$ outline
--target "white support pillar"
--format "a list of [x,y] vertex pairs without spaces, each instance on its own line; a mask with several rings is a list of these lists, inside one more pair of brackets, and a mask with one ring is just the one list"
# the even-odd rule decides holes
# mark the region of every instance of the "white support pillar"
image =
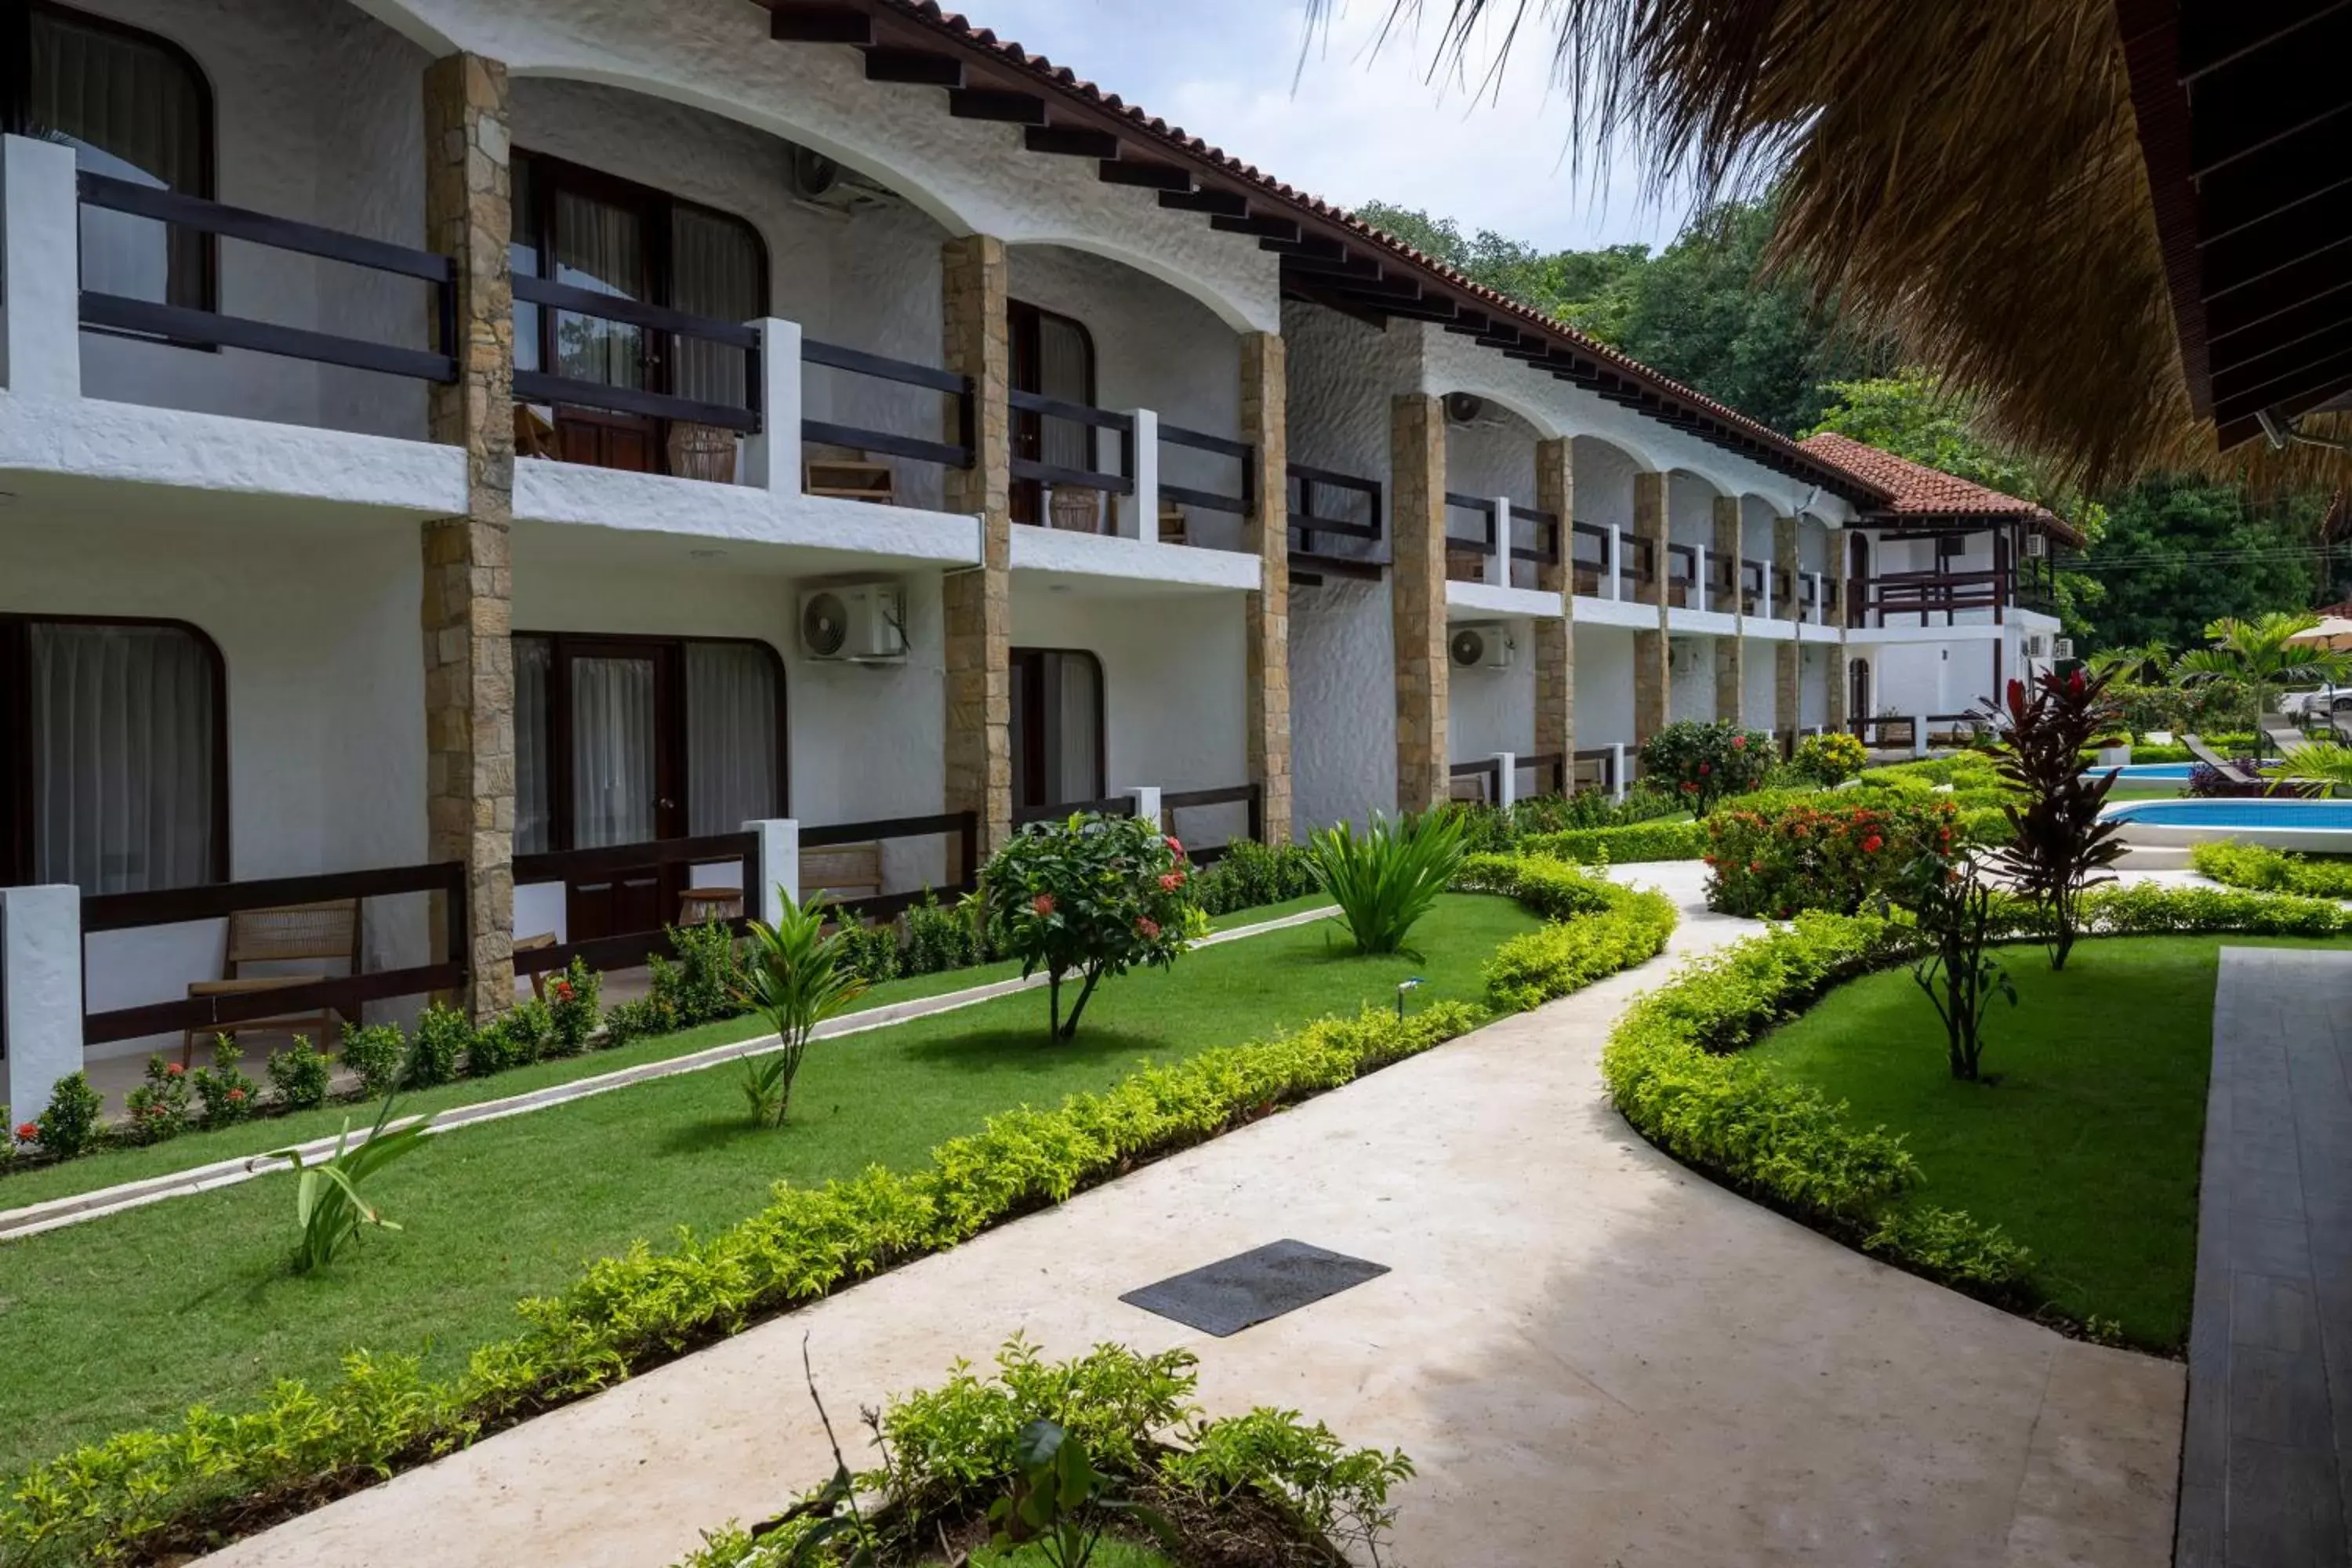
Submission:
[[1612,799],[1621,802],[1624,799],[1628,790],[1628,782],[1626,776],[1626,747],[1622,742],[1611,745],[1611,780]]
[[1694,607],[1702,612],[1708,611],[1713,607],[1710,601],[1709,549],[1705,543],[1696,545],[1695,567],[1696,576]]
[[761,332],[761,349],[759,358],[761,431],[748,437],[745,444],[745,483],[751,487],[791,495],[803,493],[802,424],[803,419],[802,330],[796,321],[770,318],[753,323]]
[[1167,830],[1167,823],[1161,803],[1161,789],[1157,786],[1131,786],[1121,792],[1133,803],[1130,815],[1151,823],[1162,832]]
[[772,927],[779,921],[788,902],[795,907],[801,902],[799,825],[796,819],[761,819],[744,823],[741,829],[759,837],[760,888],[746,897],[745,909]]
[[1497,770],[1495,805],[1501,809],[1507,810],[1516,804],[1517,761],[1515,752],[1500,752],[1491,755]]
[[71,146],[9,134],[0,153],[0,378],[12,396],[76,398],[81,395],[79,309],[79,220],[76,153]]
[[1768,560],[1763,565],[1759,600],[1759,614],[1761,618],[1769,621],[1775,616],[1774,595],[1776,572],[1773,563]]
[[1133,492],[1123,507],[1115,507],[1117,531],[1125,537],[1156,542],[1159,538],[1160,443],[1156,411],[1139,408],[1127,412],[1133,422]]
[[1512,516],[1511,502],[1507,497],[1494,498],[1494,551],[1486,563],[1486,580],[1490,586],[1508,586],[1511,579],[1510,556],[1512,531]]
[[1606,537],[1604,597],[1613,600],[1622,599],[1623,581],[1622,568],[1622,532],[1619,525],[1608,525]]
[[1915,758],[1925,758],[1928,753],[1928,718],[1924,713],[1913,716],[1912,724],[1913,743],[1912,752]]
[[0,1127],[0,1137],[9,1136],[10,1127],[35,1119],[48,1104],[56,1082],[84,1066],[82,949],[79,889],[71,885],[0,888],[0,1103],[8,1107],[9,1127]]

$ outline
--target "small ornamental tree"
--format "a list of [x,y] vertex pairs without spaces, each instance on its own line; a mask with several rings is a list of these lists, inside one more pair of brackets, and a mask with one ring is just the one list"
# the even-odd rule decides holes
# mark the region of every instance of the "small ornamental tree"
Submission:
[[1977,864],[1966,855],[1930,850],[1906,863],[1897,882],[1894,899],[1912,914],[1922,933],[1935,944],[1933,952],[1913,966],[1913,978],[1935,1007],[1948,1032],[1948,1067],[1955,1080],[1979,1082],[1983,1023],[1995,996],[2005,996],[2014,1008],[2018,996],[2003,967],[1986,952],[1991,931],[1993,889],[1980,879]]
[[1751,792],[1760,786],[1774,760],[1769,737],[1760,731],[1743,730],[1728,721],[1710,722],[1688,721],[1667,725],[1641,746],[1640,760],[1643,780],[1675,795],[1698,817],[1705,816],[1719,798]]
[[[992,950],[1022,962],[1024,978],[1042,968],[1048,976],[1050,1040],[1069,1040],[1100,980],[1135,968],[1168,965],[1186,948],[1198,916],[1181,845],[1144,819],[1079,814],[1061,822],[1034,823],[1015,835],[991,860],[982,879]],[[1074,974],[1082,986],[1065,1018],[1062,985]]]
[[2062,971],[2077,935],[2079,900],[2085,889],[2115,879],[2100,874],[2125,852],[2118,823],[2100,819],[2117,771],[2093,772],[2082,768],[2082,754],[2095,739],[2116,727],[2117,715],[2105,695],[2114,672],[2088,678],[2078,668],[2063,675],[2045,669],[2029,689],[2021,680],[2009,682],[2001,715],[2005,722],[1997,754],[1998,772],[2022,797],[2003,806],[2015,837],[1994,856],[1994,866],[2044,911],[2052,968]]

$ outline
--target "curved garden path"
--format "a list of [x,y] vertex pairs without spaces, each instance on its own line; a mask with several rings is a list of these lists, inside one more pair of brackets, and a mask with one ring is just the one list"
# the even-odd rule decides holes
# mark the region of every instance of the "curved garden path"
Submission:
[[[803,1335],[836,1422],[892,1392],[935,1383],[955,1357],[982,1362],[1016,1329],[1057,1355],[1105,1340],[1198,1352],[1202,1401],[1220,1412],[1267,1402],[1301,1408],[1351,1441],[1405,1447],[1422,1472],[1403,1491],[1399,1556],[1420,1568],[1475,1564],[2132,1564],[2169,1561],[2184,1385],[2179,1364],[2073,1342],[1870,1260],[1689,1173],[1638,1139],[1604,1102],[1597,1066],[1603,1036],[1631,999],[1664,977],[1664,960],[1462,1040],[566,1408],[215,1555],[216,1568],[562,1563],[574,1568],[657,1568],[696,1545],[700,1526],[763,1516],[831,1468],[801,1376]],[[1386,1277],[1227,1340],[1213,1340],[1118,1302],[1135,1286],[1286,1236],[1391,1265]],[[1685,954],[1736,938],[1747,925],[1689,907],[1673,947]],[[1627,868],[1695,903],[1694,868]]]

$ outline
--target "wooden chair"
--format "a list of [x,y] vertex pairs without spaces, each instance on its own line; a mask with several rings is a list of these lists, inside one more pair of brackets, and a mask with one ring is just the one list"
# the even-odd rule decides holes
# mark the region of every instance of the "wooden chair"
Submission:
[[1187,520],[1181,506],[1175,503],[1163,501],[1160,508],[1158,521],[1158,536],[1160,542],[1182,544],[1189,542]]
[[682,928],[713,921],[730,921],[741,916],[745,908],[741,889],[728,887],[690,888],[682,893],[678,923]]
[[803,850],[800,859],[800,880],[803,898],[818,890],[828,894],[830,902],[854,904],[862,898],[876,898],[883,892],[882,847],[879,842],[866,842]]
[[[276,964],[340,960],[345,974],[357,973],[360,925],[359,902],[356,899],[302,905],[240,910],[229,916],[225,974],[219,980],[191,983],[186,989],[190,998],[243,995],[333,977],[327,970],[312,968],[253,975],[244,973],[246,964]],[[247,1031],[311,1032],[316,1048],[328,1053],[336,1042],[331,1027],[338,1010],[328,1006],[316,1012],[256,1019],[216,1029],[191,1026],[184,1032],[182,1066],[190,1065],[198,1034],[236,1036]]]
[[849,448],[816,447],[803,450],[803,493],[886,505],[895,504],[895,474],[888,465],[869,459],[864,452]]
[[[557,946],[557,937],[552,931],[515,938],[512,950],[517,956],[529,952],[544,950]],[[535,998],[544,1001],[545,972],[533,973],[528,977]]]

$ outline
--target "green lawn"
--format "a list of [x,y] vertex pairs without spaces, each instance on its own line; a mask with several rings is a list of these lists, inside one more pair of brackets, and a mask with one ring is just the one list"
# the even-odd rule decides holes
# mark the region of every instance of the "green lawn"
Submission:
[[756,1211],[776,1180],[811,1184],[877,1163],[903,1168],[999,1110],[1112,1085],[1147,1060],[1167,1061],[1368,1004],[1391,1005],[1400,978],[1424,976],[1414,1004],[1484,994],[1480,968],[1501,942],[1540,922],[1503,899],[1449,895],[1416,931],[1425,960],[1354,958],[1324,921],[1196,952],[1173,967],[1105,983],[1072,1045],[1044,1045],[1045,999],[1029,993],[815,1047],[803,1071],[788,1128],[761,1133],[748,1126],[730,1065],[446,1134],[384,1174],[369,1194],[404,1232],[373,1236],[322,1277],[294,1278],[285,1265],[292,1232],[293,1184],[274,1176],[0,1246],[0,1476],[79,1441],[172,1419],[193,1401],[241,1405],[279,1377],[328,1377],[349,1348],[420,1352],[433,1374],[457,1371],[472,1347],[514,1331],[513,1301],[564,1286],[586,1260],[623,1250],[636,1237],[662,1246],[679,1226],[711,1229]]
[[2000,952],[2020,995],[2016,1008],[1997,1001],[1987,1026],[1984,1068],[2000,1079],[1990,1086],[1958,1083],[1948,1075],[1942,1025],[1906,968],[1853,981],[1753,1048],[1759,1058],[1848,1102],[1854,1121],[1904,1133],[1927,1178],[1907,1202],[1960,1210],[1999,1226],[2034,1252],[2032,1291],[2073,1318],[2115,1319],[2130,1342],[2164,1351],[2179,1347],[2187,1333],[2196,1241],[2197,1193],[2219,949],[2225,945],[2326,945],[2235,936],[2094,939],[2077,944],[2065,973],[2053,975],[2040,947],[2008,947]]
[[[342,1104],[210,1131],[193,1132],[164,1143],[117,1150],[0,1176],[0,1211],[233,1158],[247,1157],[316,1137],[332,1137],[348,1119],[362,1127],[373,1121],[373,1103],[364,1106]],[[607,1051],[533,1064],[480,1079],[469,1079],[401,1097],[402,1111],[436,1111],[516,1095],[677,1057],[768,1032],[766,1024],[754,1016],[723,1020]],[[902,978],[876,986],[858,1000],[856,1010],[864,1010],[1017,977],[1017,963],[1003,963],[946,973]],[[1230,914],[1212,921],[1219,931],[1250,925],[1322,906],[1329,901],[1320,895]],[[248,1059],[248,1070],[260,1077],[259,1063]]]
[[2139,782],[2128,782],[2119,779],[2111,788],[2107,797],[2110,802],[2179,798],[2185,794],[2185,784],[2175,781],[2157,780]]

